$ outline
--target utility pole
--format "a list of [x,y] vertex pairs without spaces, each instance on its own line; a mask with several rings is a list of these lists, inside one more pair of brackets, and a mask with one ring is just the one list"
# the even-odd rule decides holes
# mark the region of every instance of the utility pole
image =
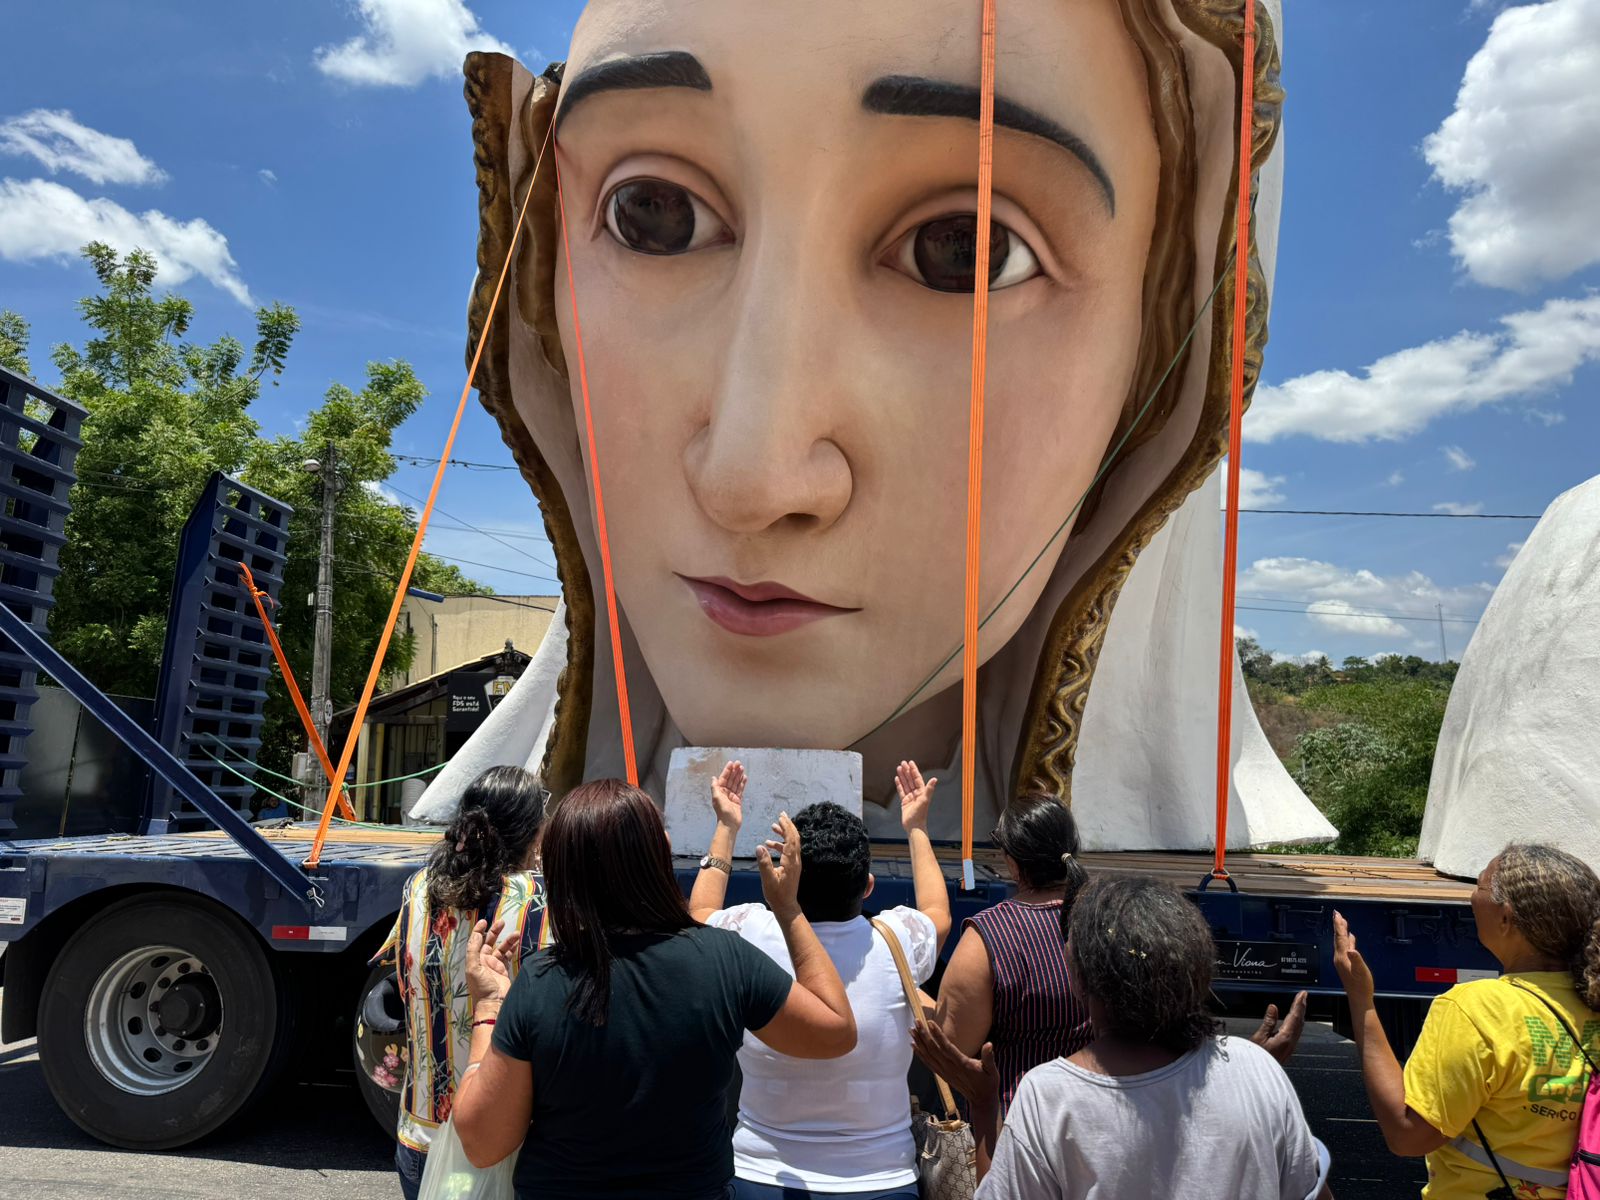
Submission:
[[1449,662],[1448,652],[1446,646],[1444,624],[1442,613],[1442,604],[1436,601],[1436,611],[1438,618],[1439,631],[1441,648],[1441,662],[1445,663]]
[[[332,599],[335,508],[339,489],[334,445],[328,443],[320,463],[308,462],[304,468],[320,473],[322,491],[321,532],[317,588],[315,595],[314,655],[310,709],[314,726],[326,746],[331,715],[330,687],[331,682]],[[312,762],[317,761],[312,747]]]

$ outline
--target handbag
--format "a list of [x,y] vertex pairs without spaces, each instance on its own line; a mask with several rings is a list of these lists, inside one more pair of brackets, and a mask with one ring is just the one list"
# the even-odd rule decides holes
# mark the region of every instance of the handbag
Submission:
[[454,1129],[452,1118],[442,1125],[432,1139],[419,1188],[419,1200],[516,1200],[513,1180],[517,1158],[515,1153],[507,1155],[501,1162],[486,1168],[476,1167],[468,1158]]
[[[945,1115],[943,1119],[922,1111],[912,1096],[912,1133],[917,1146],[920,1194],[923,1200],[972,1200],[977,1186],[976,1146],[970,1125],[960,1117],[953,1095],[947,1083],[935,1073],[935,1078]],[[876,917],[870,922],[887,944],[897,969],[914,1020],[919,1027],[925,1027],[926,1021],[917,986],[902,948],[893,930]]]

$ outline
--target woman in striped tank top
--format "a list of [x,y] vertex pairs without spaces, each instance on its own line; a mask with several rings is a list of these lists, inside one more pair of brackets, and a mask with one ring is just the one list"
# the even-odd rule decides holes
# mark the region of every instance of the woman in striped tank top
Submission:
[[1069,988],[1063,929],[1064,912],[1088,878],[1077,858],[1079,836],[1071,811],[1056,798],[1036,793],[1013,800],[1002,814],[991,840],[1001,849],[1017,890],[1013,897],[966,920],[939,989],[937,1020],[958,1048],[975,1059],[986,1041],[991,1043],[1001,1080],[1002,1114],[1028,1069],[1077,1051],[1092,1038],[1086,1009]]

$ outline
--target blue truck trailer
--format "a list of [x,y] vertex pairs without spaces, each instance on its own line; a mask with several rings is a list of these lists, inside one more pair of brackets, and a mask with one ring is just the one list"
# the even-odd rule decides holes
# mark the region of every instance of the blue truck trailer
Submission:
[[[83,410],[10,373],[0,374],[0,745],[0,1042],[36,1038],[46,1082],[64,1113],[106,1143],[140,1150],[186,1145],[240,1117],[285,1074],[353,1072],[371,1114],[392,1128],[398,1096],[373,1077],[398,1035],[384,967],[368,965],[394,922],[403,882],[424,860],[438,832],[336,825],[317,863],[309,865],[313,827],[252,813],[250,785],[272,660],[237,569],[245,561],[269,595],[282,583],[288,508],[224,475],[210,479],[182,537],[154,719],[143,723],[114,704],[51,648],[43,632],[68,505]],[[1348,917],[1374,973],[1391,1032],[1409,1042],[1429,999],[1455,982],[1496,970],[1473,936],[1469,885],[1414,862],[1315,855],[1234,855],[1229,883],[1211,882],[1209,855],[1084,854],[1091,874],[1129,872],[1165,878],[1189,891],[1217,937],[1217,1002],[1231,1014],[1252,1015],[1304,988],[1337,1015],[1330,918],[1335,906]],[[129,748],[141,768],[121,782],[134,815],[127,832],[19,840],[12,821],[41,668]],[[957,848],[939,847],[958,922],[1009,892],[997,853],[979,849],[974,888],[962,889]],[[910,863],[901,843],[875,846],[876,905],[913,903]],[[758,873],[742,864],[729,884],[729,904],[760,899]],[[698,862],[679,858],[677,870],[687,892]],[[234,765],[223,770],[217,746],[231,750]]]

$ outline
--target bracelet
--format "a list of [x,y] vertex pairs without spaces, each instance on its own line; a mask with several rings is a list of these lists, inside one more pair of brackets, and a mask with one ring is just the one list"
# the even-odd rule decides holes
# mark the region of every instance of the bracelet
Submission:
[[486,1018],[473,1021],[471,1027],[475,1029],[482,1026],[487,1026],[492,1027],[496,1025],[496,1018]]

